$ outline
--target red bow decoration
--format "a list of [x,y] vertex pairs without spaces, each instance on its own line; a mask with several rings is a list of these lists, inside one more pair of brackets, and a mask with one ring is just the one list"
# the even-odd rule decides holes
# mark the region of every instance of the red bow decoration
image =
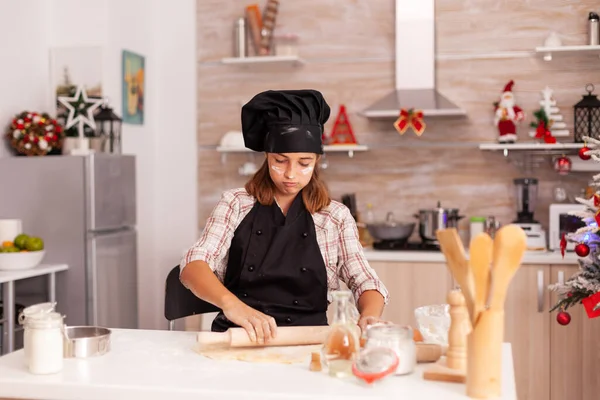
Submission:
[[567,245],[566,237],[564,233],[563,235],[560,242],[560,249],[562,257],[564,258],[565,252]]
[[600,226],[600,210],[598,210],[595,214],[595,220],[598,226]]
[[540,121],[536,129],[536,133],[535,138],[539,139],[543,138],[544,142],[547,143],[551,144],[556,143],[556,138],[552,135],[550,130],[545,126],[547,125],[543,122],[545,121]]
[[596,194],[595,193],[593,197],[594,201],[594,206],[596,207],[600,207],[600,195]]
[[411,108],[410,110],[401,109],[399,118],[395,121],[394,126],[399,133],[403,135],[410,126],[417,135],[417,136],[421,136],[425,129],[426,125],[423,121],[423,112],[419,110],[415,110]]

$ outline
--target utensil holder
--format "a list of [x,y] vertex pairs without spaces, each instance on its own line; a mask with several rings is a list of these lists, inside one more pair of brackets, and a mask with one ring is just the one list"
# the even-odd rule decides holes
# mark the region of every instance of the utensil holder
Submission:
[[502,364],[502,348],[504,333],[504,311],[492,310],[489,309],[482,312],[474,328],[469,334],[467,338],[467,363],[466,386],[466,393],[470,398],[479,399],[499,398],[501,394]]

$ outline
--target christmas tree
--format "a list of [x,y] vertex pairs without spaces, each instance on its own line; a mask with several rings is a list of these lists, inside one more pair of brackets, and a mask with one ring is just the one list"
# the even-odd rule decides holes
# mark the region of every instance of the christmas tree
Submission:
[[[553,137],[564,137],[569,136],[569,130],[568,130],[558,107],[556,107],[556,101],[553,96],[553,90],[547,86],[542,92],[541,90],[542,98],[540,101],[541,109],[537,112],[541,115],[536,115],[539,121],[541,116],[543,115],[542,119],[545,119],[545,126],[550,132]],[[539,132],[534,131],[530,132],[530,137],[539,137]]]
[[[579,217],[585,225],[574,232],[563,237],[561,241],[561,250],[563,257],[567,242],[576,243],[575,251],[579,258],[579,271],[562,283],[550,285],[550,290],[557,292],[560,296],[558,301],[550,311],[561,310],[557,316],[557,321],[565,326],[571,321],[567,309],[582,303],[589,317],[592,318],[600,316],[600,190],[596,192],[591,198],[576,198],[577,201],[585,206],[585,211],[573,211],[568,214]],[[600,141],[589,137],[583,137],[587,144],[579,152],[579,157],[584,160],[592,159],[600,163]],[[596,174],[593,178],[593,184],[594,188],[600,188],[600,174]]]

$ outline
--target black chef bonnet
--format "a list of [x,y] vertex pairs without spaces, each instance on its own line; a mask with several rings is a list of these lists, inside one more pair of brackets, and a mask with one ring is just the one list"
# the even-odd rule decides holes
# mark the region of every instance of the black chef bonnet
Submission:
[[330,108],[319,91],[313,90],[270,90],[258,94],[242,107],[241,115],[242,129],[245,145],[249,149],[260,152],[279,153],[288,153],[301,152],[323,154],[322,137],[324,126],[330,115]]

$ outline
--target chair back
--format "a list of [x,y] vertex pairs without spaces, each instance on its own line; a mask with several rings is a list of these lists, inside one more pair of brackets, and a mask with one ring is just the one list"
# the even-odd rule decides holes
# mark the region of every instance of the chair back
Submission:
[[165,291],[165,298],[164,315],[167,320],[170,321],[194,315],[221,311],[219,308],[197,297],[188,289],[182,284],[179,278],[180,274],[179,264],[169,272],[166,280]]

